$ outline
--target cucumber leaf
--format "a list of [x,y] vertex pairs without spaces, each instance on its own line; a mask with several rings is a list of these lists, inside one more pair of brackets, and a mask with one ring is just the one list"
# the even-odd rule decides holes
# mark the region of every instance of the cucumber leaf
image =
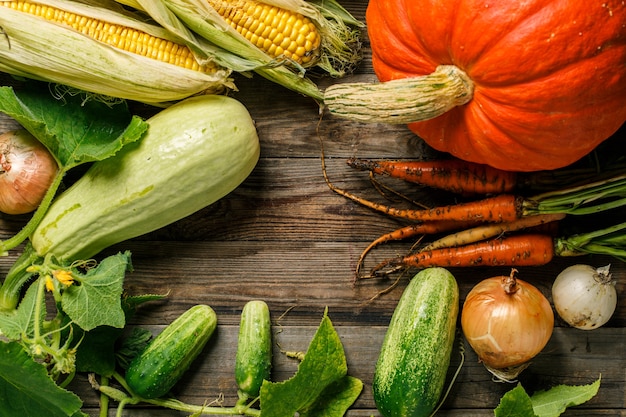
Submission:
[[49,376],[44,366],[34,361],[24,350],[18,342],[2,342],[0,346],[0,417],[36,417],[45,416],[50,417],[87,416],[80,411],[82,402],[78,396],[58,386]]
[[298,417],[339,417],[344,416],[350,406],[356,401],[362,390],[363,384],[360,379],[347,375],[342,378],[329,385],[322,393],[312,408],[300,412]]
[[96,268],[90,269],[84,274],[76,273],[75,283],[67,288],[63,293],[61,301],[63,310],[75,324],[87,331],[91,330],[98,326],[105,325],[120,328],[125,326],[125,315],[121,301],[125,272],[131,268],[130,261],[130,252],[127,252],[109,256],[101,261]]
[[137,116],[131,115],[125,101],[108,103],[92,98],[87,98],[86,93],[78,94],[69,92],[53,94],[50,84],[30,81],[17,91],[10,87],[0,87],[0,111],[14,119],[47,147],[54,156],[62,169],[66,171],[80,164],[105,159],[113,155],[125,145],[140,139],[147,129],[147,123]]
[[521,384],[518,383],[516,387],[504,394],[495,410],[495,417],[538,417],[534,412],[532,402],[529,396]]
[[340,339],[334,328],[330,319],[325,312],[324,316],[295,375],[288,380],[281,382],[264,381],[261,388],[260,399],[261,408],[263,417],[280,417],[293,416],[298,412],[300,416],[313,417],[338,417],[343,416],[348,407],[356,400],[362,389],[362,383],[354,378],[346,379],[347,365],[344,350]]
[[567,407],[576,406],[584,403],[588,401],[596,395],[600,387],[601,377],[591,384],[578,386],[561,385],[553,387],[548,390],[535,392],[531,398],[535,414],[541,417],[556,417],[560,415],[565,411]]
[[558,417],[565,411],[567,407],[576,406],[585,403],[596,395],[599,389],[601,377],[596,380],[596,381],[588,385],[577,386],[561,385],[556,386],[544,391],[539,391],[530,396],[526,392],[520,383],[513,389],[504,394],[498,406],[495,410],[495,417]]

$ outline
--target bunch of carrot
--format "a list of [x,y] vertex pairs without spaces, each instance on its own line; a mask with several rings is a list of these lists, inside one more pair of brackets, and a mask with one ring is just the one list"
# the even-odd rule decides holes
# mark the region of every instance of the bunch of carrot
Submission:
[[[545,172],[532,175],[503,171],[487,166],[454,159],[433,161],[376,161],[351,158],[347,163],[352,167],[370,172],[452,192],[464,197],[464,202],[431,208],[401,209],[366,199],[334,186],[328,178],[324,161],[322,165],[324,177],[331,190],[366,207],[393,217],[409,220],[413,223],[378,237],[363,251],[358,261],[356,271],[357,278],[368,276],[381,276],[405,267],[525,266],[546,264],[556,256],[573,256],[588,253],[606,254],[626,260],[626,223],[620,223],[592,232],[564,237],[555,237],[555,225],[568,215],[576,216],[601,212],[626,205],[626,169],[620,168],[592,175],[586,170],[571,172]],[[450,234],[419,247],[417,251],[408,255],[386,260],[374,267],[369,275],[361,276],[360,271],[367,253],[382,243],[418,236],[444,234]],[[552,184],[552,190],[527,197],[523,196],[520,190],[544,188],[548,184]]]

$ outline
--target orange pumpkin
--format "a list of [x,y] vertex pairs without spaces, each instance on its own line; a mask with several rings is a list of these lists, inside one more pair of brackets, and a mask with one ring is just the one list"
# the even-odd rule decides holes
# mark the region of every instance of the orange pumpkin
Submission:
[[[626,121],[626,4],[621,0],[496,0],[443,1],[439,0],[369,0],[366,17],[374,70],[382,85],[396,79],[385,90],[363,85],[364,91],[356,93],[357,85],[328,87],[325,100],[331,112],[358,120],[404,123],[432,147],[463,159],[513,171],[530,171],[559,168],[577,161],[614,133]],[[422,114],[423,99],[442,107],[441,111]],[[360,117],[364,107],[372,107],[364,112],[382,111],[387,119]],[[409,119],[407,99],[410,95],[417,96],[414,106],[417,114]],[[451,89],[456,101],[445,103],[452,77],[461,87]],[[401,100],[400,110],[392,108],[395,96]],[[442,71],[455,74],[441,80]],[[345,106],[351,99],[355,99],[353,108]]]

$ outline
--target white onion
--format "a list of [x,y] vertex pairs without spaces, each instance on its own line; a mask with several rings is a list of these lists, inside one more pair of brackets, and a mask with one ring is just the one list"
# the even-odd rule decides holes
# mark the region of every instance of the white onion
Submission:
[[14,131],[6,132],[0,136],[0,211],[9,214],[22,214],[36,210],[54,179],[58,169],[57,162],[46,148],[26,130],[21,129]]
[[609,271],[610,265],[598,268],[587,265],[577,264],[564,269],[556,278],[552,287],[553,304],[559,316],[570,325],[578,329],[589,330],[597,328],[607,323],[615,311],[617,303],[617,295],[615,284]]

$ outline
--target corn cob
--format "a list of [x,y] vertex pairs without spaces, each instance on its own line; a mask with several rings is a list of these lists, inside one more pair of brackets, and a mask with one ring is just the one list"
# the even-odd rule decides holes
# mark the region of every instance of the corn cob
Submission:
[[[246,73],[253,71],[274,82],[311,97],[320,102],[324,95],[306,73],[312,67],[334,77],[341,77],[354,69],[361,59],[360,30],[364,25],[353,17],[335,0],[159,0],[159,7],[154,7],[149,0],[114,0],[117,2],[146,13],[165,28],[185,39],[186,43],[215,56],[216,60],[234,71]],[[194,34],[193,38],[186,35],[181,27]]]
[[207,72],[214,72],[217,67],[212,63],[201,66],[188,47],[149,34],[135,29],[103,21],[87,16],[83,16],[46,5],[27,1],[1,1],[0,5],[22,12],[31,14],[72,28],[96,40],[126,51],[193,70]]
[[208,0],[209,3],[229,25],[253,44],[275,58],[285,57],[305,67],[315,64],[319,58],[320,52],[321,36],[315,24],[308,18],[301,14],[264,3],[260,3],[253,0]]
[[[199,93],[216,93],[233,86],[228,78],[230,71],[209,60],[198,61],[190,49],[162,27],[143,22],[129,14],[81,3],[62,0],[48,0],[44,2],[37,1],[0,1],[0,24],[6,42],[0,42],[0,71],[31,78],[63,84],[97,94],[140,101],[153,104],[175,101]],[[36,26],[37,31],[28,30]]]

